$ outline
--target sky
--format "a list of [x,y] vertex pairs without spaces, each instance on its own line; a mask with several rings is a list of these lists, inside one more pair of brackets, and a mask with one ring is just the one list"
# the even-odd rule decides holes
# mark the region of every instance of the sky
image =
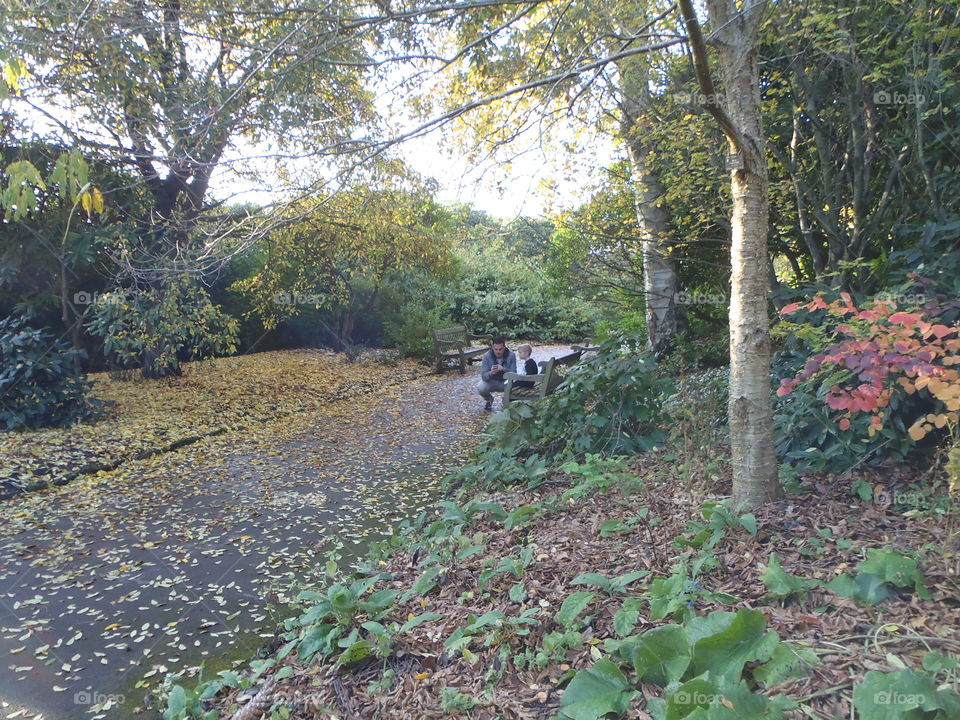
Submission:
[[[451,134],[438,131],[405,141],[393,151],[412,169],[423,176],[433,178],[438,184],[437,201],[452,205],[467,203],[496,217],[507,220],[520,216],[539,217],[557,211],[575,208],[587,200],[599,180],[599,170],[617,160],[617,151],[609,139],[590,137],[574,138],[574,129],[557,126],[543,134],[533,127],[501,149],[497,156],[471,161],[464,152],[455,148]],[[267,204],[277,200],[277,195],[268,188],[281,186],[267,181],[252,182],[231,172],[232,158],[227,158],[211,183],[210,195],[219,199],[230,197],[231,201]],[[270,149],[246,147],[241,140],[231,155],[234,160],[246,155],[270,155]],[[274,174],[264,161],[260,168],[261,175],[266,178]]]
[[599,180],[598,170],[611,164],[616,158],[616,150],[611,142],[595,139],[580,153],[557,151],[555,142],[545,148],[533,133],[513,142],[505,153],[508,164],[491,159],[474,166],[457,152],[447,152],[439,135],[431,135],[404,143],[400,151],[408,164],[418,172],[435,178],[441,184],[437,199],[446,204],[468,203],[497,217],[508,219],[521,215],[536,217],[553,211],[574,208],[583,203]]

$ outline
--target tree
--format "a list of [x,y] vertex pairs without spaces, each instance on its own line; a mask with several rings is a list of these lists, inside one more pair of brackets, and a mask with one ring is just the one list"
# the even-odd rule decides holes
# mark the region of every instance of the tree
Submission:
[[324,205],[307,213],[294,212],[296,221],[277,230],[264,241],[264,264],[251,276],[235,283],[235,289],[253,295],[255,310],[268,329],[310,308],[325,311],[330,319],[328,326],[329,338],[334,349],[341,352],[351,349],[356,321],[370,311],[390,280],[409,271],[442,272],[451,262],[450,249],[445,237],[451,223],[451,215],[425,194],[397,188],[358,188],[337,194]]
[[644,119],[649,116],[652,103],[648,58],[630,57],[618,63],[619,84],[617,105],[620,113],[619,134],[627,149],[630,157],[637,219],[642,240],[641,246],[648,344],[657,355],[668,351],[683,323],[682,310],[677,301],[679,286],[676,262],[669,252],[677,242],[670,211],[664,200],[666,189],[653,161],[653,148],[646,138],[647,128]]
[[724,94],[719,97],[713,83],[706,46],[691,0],[680,0],[679,4],[687,30],[695,68],[707,110],[714,116],[728,140],[732,203],[731,217],[732,236],[731,263],[729,418],[732,452],[734,502],[753,506],[778,498],[780,491],[773,441],[769,325],[767,311],[769,286],[767,241],[768,223],[768,176],[761,111],[756,39],[766,0],[746,0],[740,9],[733,0],[707,0],[706,6],[713,31]]
[[[238,221],[249,230],[238,240],[234,215],[212,216],[208,191],[215,173],[229,153],[261,144],[291,159],[333,154],[352,142],[357,126],[372,121],[372,98],[363,84],[372,62],[364,46],[375,23],[358,22],[364,8],[306,1],[281,8],[269,0],[256,0],[240,8],[215,0],[194,4],[153,0],[139,3],[85,2],[74,0],[28,8],[3,0],[6,55],[1,60],[16,70],[16,104],[43,120],[64,143],[134,169],[150,201],[146,211],[133,219],[133,230],[114,254],[114,284],[135,287],[143,299],[164,303],[164,287],[184,285],[170,275],[202,275],[257,237],[249,229],[250,217]],[[179,349],[151,345],[142,356],[145,376],[159,376],[176,370],[170,362],[159,368],[158,358],[176,356]],[[145,333],[160,339],[178,337],[149,326]],[[147,319],[166,313],[159,305],[140,314]]]
[[[574,117],[581,128],[599,128],[617,138],[631,160],[635,211],[634,230],[641,238],[648,337],[651,347],[659,353],[670,348],[675,334],[683,325],[683,313],[677,302],[679,286],[672,249],[678,242],[665,198],[665,188],[652,157],[652,148],[645,138],[651,122],[653,59],[638,52],[644,41],[659,40],[662,48],[681,41],[666,19],[672,11],[656,12],[651,1],[639,0],[628,3],[584,3],[559,9],[544,3],[498,43],[480,43],[470,50],[474,63],[460,72],[450,84],[452,97],[458,99],[468,92],[486,91],[511,80],[531,80],[546,68],[575,67],[589,60],[595,65],[590,70],[530,88],[508,110],[492,105],[470,125],[481,142],[495,148],[507,143],[532,124],[530,113],[539,114],[542,124],[549,126],[559,117]],[[496,20],[485,18],[484,29],[494,27]],[[475,25],[466,25],[466,31],[477,33]],[[461,35],[457,42],[466,44],[467,38]]]
[[886,256],[904,247],[903,230],[930,222],[947,223],[956,217],[953,188],[960,131],[950,118],[960,98],[960,83],[950,69],[960,64],[960,44],[957,37],[960,9],[954,4],[938,2],[895,3],[873,0],[852,4],[843,11],[792,0],[777,3],[777,20],[766,24],[759,39],[763,56],[764,111],[768,119],[772,199],[776,211],[783,219],[777,229],[790,247],[783,247],[799,280],[834,284],[853,289],[883,280],[883,272],[868,274],[864,263],[873,262],[882,271]]
[[150,0],[140,3],[68,2],[25,9],[16,4],[5,8],[6,49],[26,63],[34,75],[20,81],[19,100],[70,142],[125,162],[135,169],[152,199],[150,210],[141,218],[137,242],[127,262],[130,270],[156,274],[186,260],[209,257],[211,238],[190,235],[207,206],[210,182],[226,153],[240,142],[273,141],[278,151],[297,156],[350,140],[354,128],[371,117],[371,99],[362,82],[370,59],[362,46],[364,26],[350,25],[358,9],[346,5],[329,12],[326,4],[305,2],[282,8],[267,0],[248,3],[240,10],[216,0],[195,4]]

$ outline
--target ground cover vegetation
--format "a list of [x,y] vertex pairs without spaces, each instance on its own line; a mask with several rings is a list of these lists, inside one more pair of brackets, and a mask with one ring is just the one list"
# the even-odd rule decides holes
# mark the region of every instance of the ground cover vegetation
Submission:
[[[360,394],[425,372],[408,358],[430,358],[429,329],[452,324],[544,342],[596,339],[600,348],[570,370],[555,395],[493,414],[472,457],[449,475],[443,500],[351,564],[332,554],[286,609],[287,618],[258,658],[212,674],[193,664],[170,674],[145,711],[182,718],[430,717],[700,720],[857,717],[866,720],[945,720],[960,716],[956,495],[960,477],[960,210],[957,205],[960,14],[950,2],[869,0],[854,4],[712,0],[706,2],[490,3],[342,7],[332,15],[304,2],[279,9],[264,1],[238,14],[222,4],[138,6],[92,15],[73,1],[40,9],[41,23],[12,8],[3,48],[0,222],[0,395],[5,495],[53,485],[261,421],[319,409],[338,392]],[[408,63],[409,112],[452,121],[468,155],[493,158],[532,125],[561,135],[565,153],[604,136],[622,155],[575,205],[542,218],[496,219],[469,206],[443,206],[434,180],[418,176],[391,155],[384,82]],[[284,160],[285,201],[261,208],[213,199],[214,171],[249,142]],[[39,140],[28,128],[23,103],[50,119],[54,130]],[[253,163],[237,173],[268,186]],[[58,107],[82,108],[83,122]]]

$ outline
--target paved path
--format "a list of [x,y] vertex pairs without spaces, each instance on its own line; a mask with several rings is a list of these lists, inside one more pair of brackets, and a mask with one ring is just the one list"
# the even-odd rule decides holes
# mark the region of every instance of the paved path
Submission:
[[0,716],[66,720],[74,718],[159,717],[155,710],[136,714],[147,691],[170,671],[203,663],[208,676],[253,654],[278,624],[276,610],[294,579],[324,565],[327,550],[342,543],[345,558],[351,558],[372,539],[387,537],[398,524],[435,500],[438,483],[450,465],[462,459],[475,440],[485,415],[475,391],[476,367],[466,375],[429,376],[353,401],[340,401],[317,413],[300,414],[244,431],[209,439],[175,452],[126,464],[116,471],[83,478],[53,491],[28,495],[0,506]]

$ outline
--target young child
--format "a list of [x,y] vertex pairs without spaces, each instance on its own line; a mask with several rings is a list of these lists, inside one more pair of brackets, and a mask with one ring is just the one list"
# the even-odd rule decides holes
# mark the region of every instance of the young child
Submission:
[[[535,375],[539,374],[539,369],[537,363],[531,358],[532,348],[529,344],[522,344],[517,349],[517,355],[518,359],[517,366],[517,373],[521,375]],[[516,381],[516,387],[532,387],[534,383],[530,382]]]

